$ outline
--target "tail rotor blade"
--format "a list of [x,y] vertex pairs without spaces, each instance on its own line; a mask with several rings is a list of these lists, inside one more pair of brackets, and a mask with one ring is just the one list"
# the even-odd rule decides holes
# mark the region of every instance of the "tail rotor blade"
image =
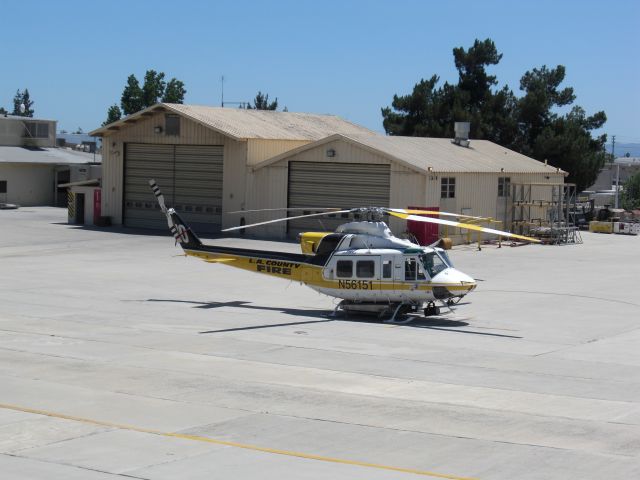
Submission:
[[167,209],[165,204],[164,197],[159,187],[155,181],[156,180],[152,179],[148,181],[148,182],[153,192],[156,197],[160,207],[161,211],[166,214],[167,213]]

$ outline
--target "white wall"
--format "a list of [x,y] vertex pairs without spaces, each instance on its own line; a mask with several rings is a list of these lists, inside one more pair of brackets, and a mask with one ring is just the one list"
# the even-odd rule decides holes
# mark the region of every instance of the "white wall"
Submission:
[[2,163],[0,166],[0,180],[7,181],[7,194],[0,193],[0,202],[17,204],[23,206],[48,206],[53,205],[54,199],[54,165],[29,164],[11,163]]

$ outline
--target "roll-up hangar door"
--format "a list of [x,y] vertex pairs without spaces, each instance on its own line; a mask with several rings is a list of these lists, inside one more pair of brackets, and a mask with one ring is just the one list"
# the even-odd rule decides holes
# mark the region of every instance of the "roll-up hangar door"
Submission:
[[175,208],[184,220],[197,232],[217,232],[221,229],[223,161],[223,146],[163,145],[127,143],[125,149],[124,210],[124,226],[144,228],[167,229],[166,219],[161,213],[148,184],[148,179],[155,179],[164,194],[167,206]]
[[[348,208],[368,206],[388,207],[390,195],[390,164],[368,164],[320,162],[301,162],[291,161],[289,165],[288,194],[288,208],[309,208],[309,211],[291,212],[290,216],[313,213],[313,207],[333,207]],[[293,236],[301,232],[314,230],[331,231],[341,224],[354,220],[353,216],[345,214],[317,218],[289,221],[288,233]]]

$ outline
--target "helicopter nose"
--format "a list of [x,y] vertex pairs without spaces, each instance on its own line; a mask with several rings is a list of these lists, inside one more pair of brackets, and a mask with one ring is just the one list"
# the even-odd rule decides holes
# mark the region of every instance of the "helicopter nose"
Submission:
[[444,299],[454,297],[460,297],[465,295],[475,289],[477,285],[476,281],[468,275],[460,271],[453,268],[448,268],[438,274],[432,278],[432,282],[438,285],[433,288],[434,295],[439,299]]

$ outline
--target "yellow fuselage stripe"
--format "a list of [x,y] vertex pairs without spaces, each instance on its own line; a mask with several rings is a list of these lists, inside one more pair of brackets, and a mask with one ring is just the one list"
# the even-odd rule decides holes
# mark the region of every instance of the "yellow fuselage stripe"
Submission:
[[[265,259],[258,257],[245,257],[223,253],[217,253],[195,250],[185,250],[186,255],[195,257],[211,263],[223,263],[227,266],[238,268],[253,272],[304,283],[313,287],[332,289],[340,289],[339,284],[340,280],[328,280],[323,277],[322,272],[324,267],[320,266],[282,260]],[[435,287],[442,286],[451,291],[465,292],[470,290],[470,285],[439,284],[426,281],[383,281],[371,279],[371,286],[369,290],[388,291],[410,290],[415,291],[430,291]],[[346,282],[352,279],[341,279]]]
[[416,469],[391,466],[366,462],[317,455],[300,452],[276,449],[200,436],[170,432],[164,432],[160,430],[117,423],[75,416],[54,412],[8,404],[0,404],[0,408],[10,410],[62,419],[94,425],[162,436],[238,448],[255,451],[319,461],[385,470],[451,480],[476,480],[468,477],[463,477]]

